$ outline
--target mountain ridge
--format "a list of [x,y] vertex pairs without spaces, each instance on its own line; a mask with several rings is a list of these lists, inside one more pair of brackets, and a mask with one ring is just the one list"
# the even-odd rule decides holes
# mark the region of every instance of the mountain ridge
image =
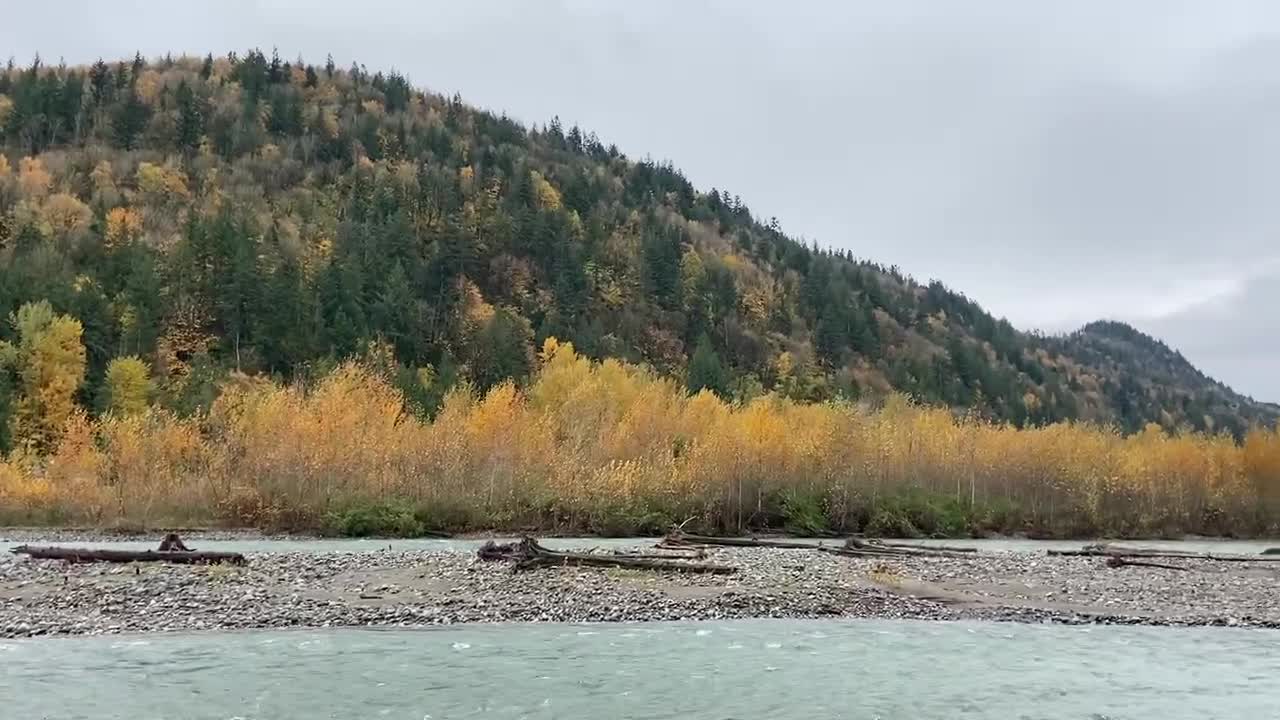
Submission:
[[770,391],[801,401],[881,398],[894,391],[1022,427],[1077,419],[1137,431],[1147,424],[1241,435],[1252,424],[1274,425],[1280,406],[1248,399],[1205,375],[1164,343],[1119,322],[1098,320],[1061,337],[1023,332],[938,281],[920,283],[899,270],[797,240],[720,188],[699,191],[669,162],[633,159],[576,126],[566,129],[556,118],[540,128],[414,88],[401,74],[287,62],[253,49],[241,56],[101,62],[85,68],[9,67],[0,77],[0,120],[5,150],[0,171],[0,311],[41,300],[82,321],[90,361],[80,400],[94,408],[112,359],[138,355],[153,371],[161,399],[185,413],[206,405],[218,380],[233,370],[300,379],[379,340],[390,346],[402,389],[428,415],[450,385],[464,379],[480,389],[527,376],[545,337],[571,340],[587,356],[643,363],[699,389],[742,400]]

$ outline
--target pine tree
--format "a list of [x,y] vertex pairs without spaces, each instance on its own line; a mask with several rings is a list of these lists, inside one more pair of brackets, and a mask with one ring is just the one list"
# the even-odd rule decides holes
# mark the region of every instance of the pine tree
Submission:
[[512,380],[519,383],[526,379],[532,367],[533,357],[533,334],[528,321],[509,308],[497,308],[466,348],[468,376],[477,389],[483,392],[506,380]]
[[150,116],[150,108],[139,98],[135,92],[130,91],[123,103],[118,106],[113,114],[112,120],[113,140],[117,146],[127,150],[131,150],[136,148],[142,132],[145,128]]
[[178,146],[187,151],[194,151],[200,144],[204,131],[204,116],[198,99],[185,80],[180,83],[176,93],[176,100],[178,108],[177,139]]
[[714,351],[710,338],[704,333],[700,338],[689,364],[686,386],[690,393],[696,393],[704,390],[709,390],[726,399],[729,395],[729,387],[728,376],[721,363],[719,355]]
[[651,229],[646,233],[643,255],[646,275],[647,291],[662,307],[673,308],[678,305],[680,298],[680,274],[681,252],[679,237],[675,231],[668,228]]

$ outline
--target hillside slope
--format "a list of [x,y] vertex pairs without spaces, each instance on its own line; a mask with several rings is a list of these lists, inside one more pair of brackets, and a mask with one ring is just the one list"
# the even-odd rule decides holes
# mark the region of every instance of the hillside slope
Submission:
[[[629,158],[591,133],[553,121],[535,128],[417,89],[399,74],[285,62],[253,50],[241,56],[100,62],[89,68],[11,67],[0,75],[0,313],[43,299],[81,322],[89,360],[79,399],[87,408],[105,408],[104,376],[113,358],[136,355],[148,364],[161,400],[183,413],[205,406],[230,370],[305,379],[381,339],[392,350],[401,386],[423,412],[431,413],[448,387],[462,379],[482,388],[528,375],[544,337],[570,338],[584,354],[639,362],[727,397],[747,397],[771,390],[797,399],[876,398],[893,391],[1020,425],[1081,418],[1135,430],[1147,423],[1241,432],[1250,424],[1275,422],[1277,407],[1252,401],[1207,378],[1166,347],[1121,325],[1096,323],[1064,338],[1024,334],[940,283],[920,284],[895,269],[798,243],[727,191],[698,190],[670,165]],[[5,326],[0,338],[18,342],[17,327]]]

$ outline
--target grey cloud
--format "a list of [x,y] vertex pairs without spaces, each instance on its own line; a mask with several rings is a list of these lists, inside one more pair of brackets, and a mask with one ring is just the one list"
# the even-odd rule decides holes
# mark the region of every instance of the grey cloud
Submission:
[[1262,398],[1280,399],[1280,385],[1267,367],[1278,352],[1275,279],[1256,270],[1280,260],[1280,205],[1270,197],[1280,178],[1280,10],[1269,2],[1123,2],[1027,3],[1020,0],[873,3],[692,1],[614,4],[580,0],[552,2],[260,2],[235,4],[58,2],[10,8],[0,44],[23,60],[35,52],[79,62],[103,56],[279,47],[281,54],[403,70],[417,83],[535,122],[557,114],[616,142],[631,155],[673,160],[696,184],[738,192],[760,216],[776,216],[791,232],[902,268],[922,279],[939,278],[1024,327],[1062,331],[1097,317],[1123,318],[1162,337],[1214,376]]

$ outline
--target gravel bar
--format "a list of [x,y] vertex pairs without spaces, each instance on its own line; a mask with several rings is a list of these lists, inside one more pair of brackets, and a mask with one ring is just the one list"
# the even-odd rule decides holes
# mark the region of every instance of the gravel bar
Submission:
[[768,618],[871,618],[1161,625],[1222,625],[1280,628],[1280,563],[1220,563],[1172,560],[1189,571],[1148,568],[1106,568],[1102,558],[1048,557],[1040,553],[1011,552],[959,558],[861,559],[803,550],[722,548],[711,551],[705,561],[735,565],[741,572],[727,576],[572,567],[516,572],[507,563],[478,561],[472,551],[279,552],[250,554],[248,567],[141,564],[72,564],[7,555],[0,559],[0,638],[77,634],[332,626],[416,626],[476,622],[591,622]]

